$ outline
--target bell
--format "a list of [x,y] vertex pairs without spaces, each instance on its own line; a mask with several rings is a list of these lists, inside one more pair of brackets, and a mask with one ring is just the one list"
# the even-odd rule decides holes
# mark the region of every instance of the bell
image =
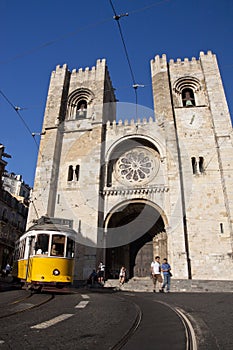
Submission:
[[85,118],[86,116],[87,110],[85,104],[81,104],[80,108],[77,110],[76,117]]
[[193,106],[193,104],[191,100],[186,100],[186,104],[185,105],[186,107]]
[[188,107],[193,106],[192,99],[190,95],[190,93],[191,92],[187,91],[185,93],[185,99],[183,99],[187,102],[185,102],[185,106]]

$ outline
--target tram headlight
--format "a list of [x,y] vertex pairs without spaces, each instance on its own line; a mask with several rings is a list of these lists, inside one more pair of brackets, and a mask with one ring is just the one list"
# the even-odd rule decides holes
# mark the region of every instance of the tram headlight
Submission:
[[53,271],[53,275],[57,276],[60,275],[60,271],[58,269],[54,269]]

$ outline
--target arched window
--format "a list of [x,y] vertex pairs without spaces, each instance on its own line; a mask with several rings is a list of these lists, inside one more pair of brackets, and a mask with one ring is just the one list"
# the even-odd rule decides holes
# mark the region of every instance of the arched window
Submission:
[[197,174],[197,165],[196,158],[194,157],[191,158],[192,166],[193,174]]
[[199,171],[200,173],[204,173],[204,158],[203,157],[199,157]]
[[107,187],[111,187],[112,185],[112,177],[113,167],[114,161],[112,160],[110,160],[108,165],[107,174]]
[[2,216],[2,220],[5,222],[8,222],[8,216],[7,209],[4,209],[3,212]]
[[196,77],[190,76],[185,76],[176,80],[173,85],[173,89],[177,96],[176,101],[177,101],[175,107],[192,107],[200,105],[200,103],[198,103],[198,95],[200,100],[201,83]]
[[70,120],[90,118],[90,116],[88,110],[92,108],[92,102],[94,98],[94,94],[88,89],[84,88],[80,88],[72,92],[68,98],[67,113],[66,119]]
[[189,88],[186,88],[182,90],[182,102],[184,107],[191,107],[195,106],[195,103],[194,94],[193,90]]
[[220,223],[220,233],[223,234],[224,232],[223,223]]
[[78,182],[79,178],[80,166],[81,165],[76,165],[75,172],[76,179]]
[[79,180],[80,166],[81,165],[76,165],[74,170],[74,168],[71,164],[68,169],[68,176],[67,181],[71,181],[75,180],[77,181]]
[[71,164],[68,169],[68,179],[66,180],[71,181],[73,180],[73,167]]

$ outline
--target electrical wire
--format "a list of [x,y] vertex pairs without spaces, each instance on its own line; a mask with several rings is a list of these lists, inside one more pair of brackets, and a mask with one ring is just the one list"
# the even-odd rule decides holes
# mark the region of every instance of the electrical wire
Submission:
[[[73,31],[67,33],[61,36],[37,46],[19,54],[6,60],[0,61],[0,64],[6,64],[13,61],[18,59],[19,58],[32,54],[35,52],[53,45],[58,42],[64,40],[77,34],[90,28],[92,28],[100,25],[112,20],[111,18],[103,18],[102,20],[95,22],[89,24],[83,27],[81,27]],[[142,12],[156,6],[160,5],[164,3],[169,2],[169,0],[162,0],[164,1],[157,2],[147,6],[131,11],[130,14],[133,14]]]
[[64,40],[69,37],[73,36],[87,29],[95,27],[99,25],[107,22],[111,20],[108,18],[106,19],[104,19],[97,22],[92,23],[86,26],[80,28],[76,30],[63,35],[53,40],[46,42],[41,45],[35,47],[19,54],[9,59],[4,61],[0,61],[0,64],[6,64],[13,61],[17,60],[17,59],[31,54],[47,47],[51,46],[56,43],[60,41]]
[[129,68],[133,85],[132,85],[134,89],[135,93],[135,97],[136,113],[136,119],[137,121],[138,110],[138,106],[137,108],[138,102],[137,88],[139,87],[139,84],[136,83],[135,76],[133,71],[131,62],[129,56],[126,44],[122,30],[121,26],[119,21],[121,17],[129,16],[128,15],[128,13],[119,15],[117,15],[117,13],[113,4],[112,0],[109,0],[110,4],[114,14],[114,17],[112,17],[116,20],[118,27],[118,28],[123,46],[126,58]]
[[116,11],[113,4],[111,0],[109,0],[111,6],[114,14],[114,17],[113,17],[117,22],[118,28],[120,35],[121,39],[124,49],[126,57],[130,71],[132,80],[134,85],[136,85],[135,77],[133,71],[132,66],[130,61],[128,52],[125,41],[121,27],[119,20],[120,18],[124,16],[128,16],[128,14],[121,15],[117,15]]
[[131,11],[130,10],[130,14],[133,14],[145,11],[146,10],[151,9],[153,7],[166,3],[170,2],[170,0],[162,0],[164,1],[160,1],[144,7]]
[[[0,93],[11,107],[12,107],[17,114],[27,130],[33,138],[39,153],[40,154],[42,163],[44,162],[44,156],[41,152],[38,144],[35,138],[36,133],[31,132],[30,128],[29,127],[19,112],[21,109],[20,107],[14,106],[14,105],[10,100],[3,92],[4,91],[0,90]],[[49,182],[50,177],[49,175],[47,166],[45,164],[45,171],[46,175],[45,180],[47,185]],[[33,205],[37,216],[39,217],[36,208],[35,203],[32,199],[31,202]],[[46,188],[45,186],[42,191],[43,193],[46,189]],[[39,135],[42,135],[44,133],[39,133]],[[42,194],[42,193],[38,196],[40,197]],[[44,207],[43,201],[42,204]]]
[[[10,100],[3,92],[4,91],[0,90],[0,93],[7,102],[14,110],[15,111],[22,122],[26,129],[30,134],[32,136],[35,143],[38,151],[41,156],[42,160],[42,162],[44,158],[41,152],[38,144],[35,138],[36,133],[34,133],[32,132],[27,124],[21,115],[19,111],[21,108],[14,105]],[[47,175],[47,172],[46,173]]]
[[22,122],[27,130],[33,138],[34,141],[36,145],[38,150],[39,150],[39,146],[33,135],[35,134],[32,132],[27,124],[21,115],[19,111],[21,110],[21,108],[14,105],[9,99],[3,92],[4,91],[0,90],[0,93],[7,102],[14,110],[15,111]]

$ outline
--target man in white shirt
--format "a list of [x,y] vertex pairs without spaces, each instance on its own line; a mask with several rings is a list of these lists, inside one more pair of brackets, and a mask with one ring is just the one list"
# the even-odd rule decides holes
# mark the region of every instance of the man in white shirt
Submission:
[[151,264],[151,273],[153,282],[153,286],[154,286],[153,292],[156,292],[156,286],[158,280],[159,288],[159,292],[163,293],[164,292],[162,288],[163,278],[162,280],[161,272],[160,257],[158,256],[156,256],[154,261]]

